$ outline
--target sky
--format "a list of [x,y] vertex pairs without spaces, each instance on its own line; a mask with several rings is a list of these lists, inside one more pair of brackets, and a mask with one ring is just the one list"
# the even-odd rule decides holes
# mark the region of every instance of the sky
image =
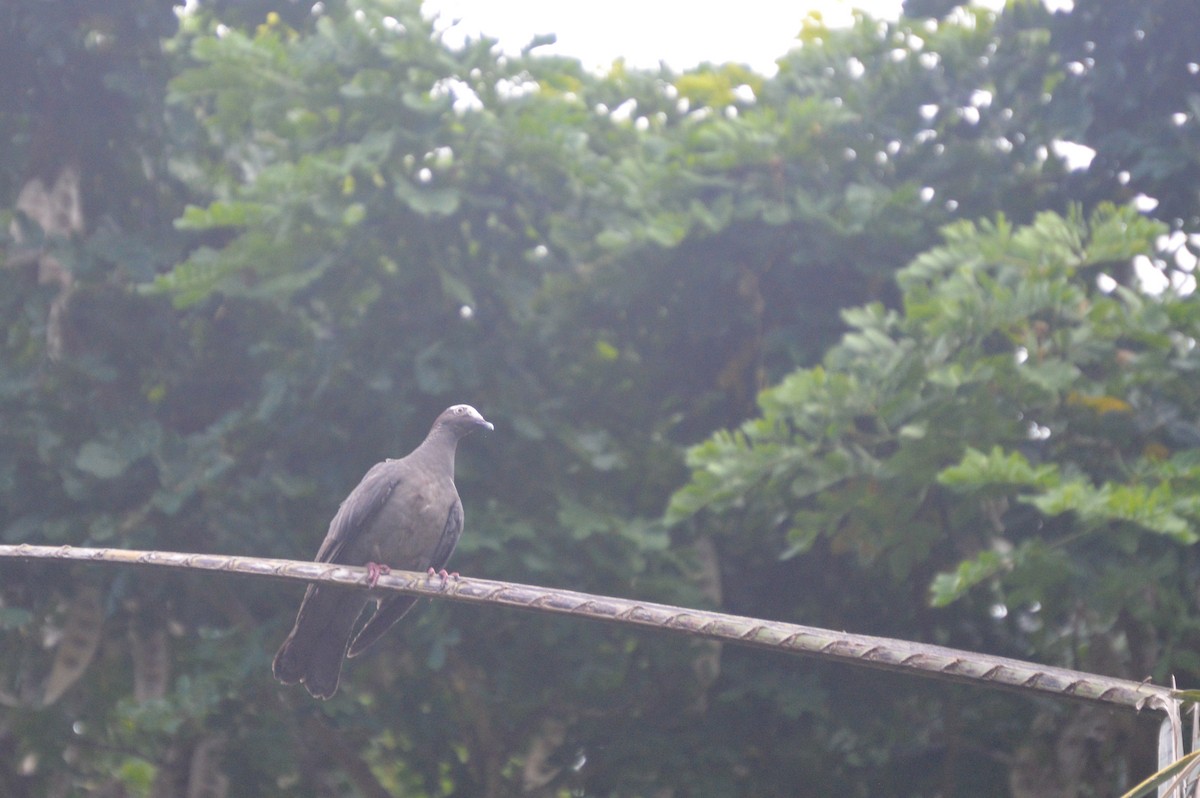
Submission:
[[462,22],[446,36],[452,45],[458,35],[478,36],[482,32],[499,39],[505,52],[517,52],[537,34],[553,33],[559,38],[555,45],[538,51],[578,57],[586,67],[605,69],[618,57],[624,57],[631,66],[654,68],[662,60],[675,69],[685,69],[705,61],[747,63],[762,74],[774,74],[774,62],[791,48],[807,14],[815,12],[830,26],[849,25],[853,8],[860,8],[872,16],[895,19],[899,14],[903,0],[739,0],[734,3],[707,4],[683,0],[605,0],[601,3],[578,0],[424,0],[425,14],[438,14],[444,24],[458,18]]

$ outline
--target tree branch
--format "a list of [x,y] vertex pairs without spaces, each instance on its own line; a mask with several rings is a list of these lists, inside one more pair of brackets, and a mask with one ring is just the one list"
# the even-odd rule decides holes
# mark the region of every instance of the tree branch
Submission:
[[[574,616],[670,631],[716,640],[965,683],[976,683],[1038,694],[1077,699],[1136,710],[1149,709],[1164,712],[1179,699],[1170,688],[938,646],[644,602],[491,580],[456,578],[446,581],[415,572],[394,571],[380,578],[373,592],[397,592]],[[366,588],[366,568],[298,561],[232,556],[112,549],[20,545],[0,545],[0,558],[67,560],[223,572]]]

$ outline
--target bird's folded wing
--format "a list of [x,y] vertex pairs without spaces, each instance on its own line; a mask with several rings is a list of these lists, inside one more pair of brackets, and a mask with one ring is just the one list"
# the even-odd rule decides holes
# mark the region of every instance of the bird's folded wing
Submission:
[[331,523],[327,534],[315,558],[316,562],[339,562],[339,556],[365,529],[386,503],[391,494],[404,478],[404,468],[400,461],[386,461],[377,464],[370,469],[359,484],[341,504]]

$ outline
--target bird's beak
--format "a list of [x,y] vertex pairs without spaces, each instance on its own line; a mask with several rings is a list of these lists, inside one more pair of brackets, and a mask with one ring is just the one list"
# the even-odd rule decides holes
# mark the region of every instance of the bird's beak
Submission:
[[494,431],[494,426],[492,423],[485,420],[481,420],[480,425],[481,426],[489,431]]

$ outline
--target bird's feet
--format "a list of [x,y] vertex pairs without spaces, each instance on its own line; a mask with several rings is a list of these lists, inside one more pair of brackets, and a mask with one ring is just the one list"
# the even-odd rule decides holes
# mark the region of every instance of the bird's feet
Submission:
[[389,566],[373,562],[367,562],[366,567],[368,574],[368,583],[369,587],[374,587],[377,583],[381,575],[390,574],[391,570]]
[[460,576],[458,572],[449,573],[444,568],[437,572],[434,568],[430,567],[427,572],[428,577],[440,576],[442,582],[441,586],[444,590],[449,579],[459,580]]

